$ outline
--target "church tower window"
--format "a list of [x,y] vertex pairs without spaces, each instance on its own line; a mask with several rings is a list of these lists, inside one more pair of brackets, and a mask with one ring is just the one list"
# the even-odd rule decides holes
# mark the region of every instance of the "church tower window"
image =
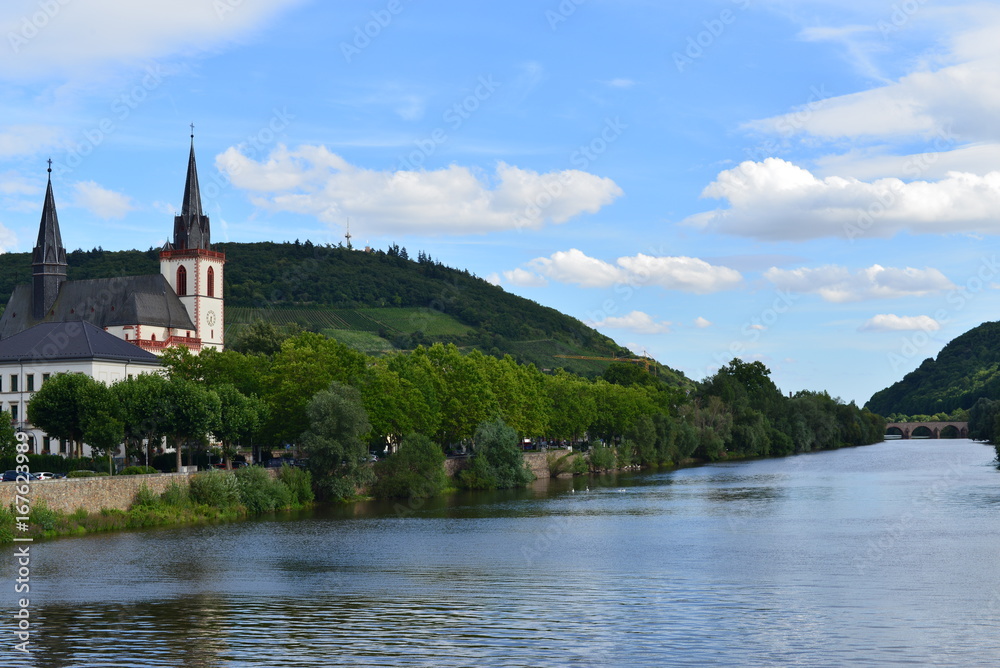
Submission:
[[176,292],[178,296],[183,296],[187,295],[187,273],[186,269],[183,265],[177,268],[177,278],[176,283],[177,287]]
[[215,297],[214,291],[214,276],[215,278],[214,268],[209,267],[207,271],[207,297]]

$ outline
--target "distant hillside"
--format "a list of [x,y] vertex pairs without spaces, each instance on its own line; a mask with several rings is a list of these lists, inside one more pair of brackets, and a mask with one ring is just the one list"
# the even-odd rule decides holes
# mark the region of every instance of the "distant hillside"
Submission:
[[958,408],[969,409],[979,397],[1000,398],[1000,322],[989,322],[981,325],[957,337],[943,348],[936,359],[926,359],[919,367],[891,386],[874,394],[865,407],[882,416],[897,413],[910,415],[921,414],[949,413]]
[[[635,356],[597,331],[556,310],[509,293],[465,271],[446,267],[423,253],[410,260],[406,250],[393,245],[388,251],[365,252],[330,246],[305,243],[221,243],[213,246],[227,254],[224,286],[227,311],[226,340],[237,338],[244,327],[258,319],[324,333],[372,355],[439,341],[477,348],[490,355],[507,354],[545,369],[559,367],[588,376],[601,374],[609,365],[607,361],[561,358],[556,355],[611,358]],[[78,250],[68,254],[70,280],[159,272],[158,251],[106,251],[100,248],[89,251]],[[30,253],[0,254],[0,294],[5,300],[15,285],[31,279]],[[656,364],[655,372],[670,383],[688,384],[682,374]]]

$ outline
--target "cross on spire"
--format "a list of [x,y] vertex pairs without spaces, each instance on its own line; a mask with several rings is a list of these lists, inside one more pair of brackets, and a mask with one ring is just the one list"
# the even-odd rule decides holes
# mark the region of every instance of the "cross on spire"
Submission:
[[50,157],[47,161],[48,165],[47,173],[51,174],[52,170],[51,166],[53,161],[52,160]]

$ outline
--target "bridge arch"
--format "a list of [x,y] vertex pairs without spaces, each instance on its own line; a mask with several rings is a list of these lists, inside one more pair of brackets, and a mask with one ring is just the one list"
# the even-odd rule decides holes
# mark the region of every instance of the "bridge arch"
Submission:
[[961,437],[961,431],[958,426],[951,424],[943,426],[940,431],[939,438],[944,439],[955,439]]
[[938,430],[923,424],[913,427],[910,438],[938,438]]

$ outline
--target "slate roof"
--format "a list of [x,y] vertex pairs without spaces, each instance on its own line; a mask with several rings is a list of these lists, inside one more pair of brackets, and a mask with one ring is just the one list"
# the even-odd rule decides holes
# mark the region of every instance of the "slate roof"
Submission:
[[40,320],[34,318],[32,311],[32,287],[29,283],[16,286],[0,319],[0,340],[7,339],[40,323],[71,322],[85,321],[99,328],[126,325],[144,325],[195,330],[195,326],[179,298],[161,274],[69,281],[62,282],[56,300],[48,313]]
[[50,322],[40,324],[0,341],[0,362],[22,361],[27,362],[98,359],[161,364],[158,357],[87,322],[76,321],[72,322]]

